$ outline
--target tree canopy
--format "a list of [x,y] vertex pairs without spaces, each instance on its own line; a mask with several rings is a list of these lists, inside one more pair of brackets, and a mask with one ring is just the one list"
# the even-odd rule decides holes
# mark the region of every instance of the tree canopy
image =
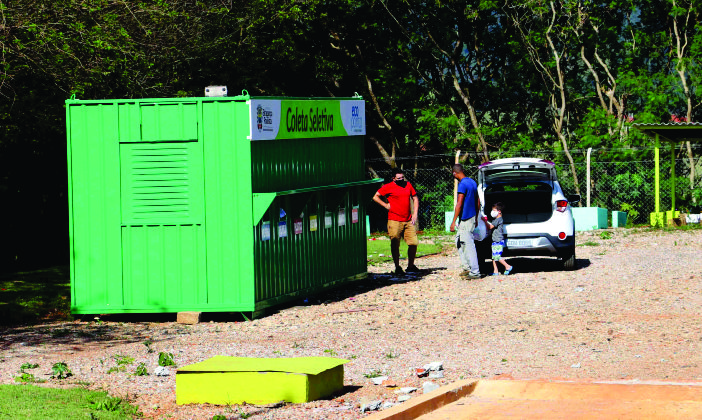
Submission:
[[[367,102],[367,153],[375,170],[399,165],[402,158],[452,154],[456,149],[471,152],[462,158],[474,165],[496,154],[540,150],[561,152],[573,171],[588,147],[603,149],[612,158],[632,158],[648,141],[629,126],[634,122],[700,121],[702,110],[700,59],[702,52],[699,0],[608,1],[556,0],[548,2],[533,0],[494,1],[490,0],[421,1],[389,0],[291,0],[169,2],[161,0],[0,0],[0,194],[9,205],[2,210],[6,220],[21,217],[12,232],[20,248],[35,249],[38,231],[64,241],[66,227],[66,177],[64,100],[74,94],[81,99],[201,96],[206,85],[227,85],[233,94],[245,89],[253,95],[318,96],[352,96],[359,92]],[[692,164],[691,187],[700,184],[694,173],[695,150],[686,144],[685,156]],[[65,253],[66,247],[50,240],[45,247]],[[5,263],[20,258],[16,255],[3,255]],[[27,228],[36,235],[23,235]]]

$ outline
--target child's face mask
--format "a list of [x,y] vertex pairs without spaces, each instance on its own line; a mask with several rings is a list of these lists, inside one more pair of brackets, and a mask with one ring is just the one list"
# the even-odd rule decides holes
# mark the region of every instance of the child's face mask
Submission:
[[492,217],[495,218],[499,216],[499,211],[493,209],[490,214],[491,214]]

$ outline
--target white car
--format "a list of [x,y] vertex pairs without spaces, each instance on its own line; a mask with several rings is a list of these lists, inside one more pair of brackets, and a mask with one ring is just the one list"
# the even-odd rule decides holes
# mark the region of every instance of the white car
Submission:
[[[504,206],[503,215],[506,240],[503,256],[554,256],[563,262],[563,268],[569,270],[576,268],[575,249],[575,234],[574,221],[570,205],[580,201],[580,195],[565,196],[559,184],[554,163],[547,160],[532,158],[510,158],[487,162],[479,166],[478,181],[478,192],[484,214],[489,215],[494,203],[501,202]],[[489,233],[487,238],[478,245],[479,257],[489,258],[491,241]]]

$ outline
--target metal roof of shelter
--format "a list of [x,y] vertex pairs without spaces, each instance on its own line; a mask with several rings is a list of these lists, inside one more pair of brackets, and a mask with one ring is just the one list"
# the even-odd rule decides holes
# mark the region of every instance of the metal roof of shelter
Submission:
[[681,142],[685,141],[696,142],[702,142],[702,123],[694,122],[689,123],[670,123],[648,124],[633,124],[633,126],[645,134],[654,138],[658,135],[661,141],[674,142]]
[[646,135],[655,139],[655,213],[652,213],[650,219],[652,225],[664,224],[665,219],[675,217],[675,192],[676,188],[674,175],[672,178],[671,187],[671,208],[664,220],[663,215],[660,211],[660,175],[659,152],[661,142],[665,142],[669,143],[671,152],[671,167],[674,174],[675,168],[675,144],[686,141],[693,142],[702,142],[702,123],[694,122],[688,122],[682,123],[673,122],[669,123],[649,124],[633,124],[633,127],[641,131]]

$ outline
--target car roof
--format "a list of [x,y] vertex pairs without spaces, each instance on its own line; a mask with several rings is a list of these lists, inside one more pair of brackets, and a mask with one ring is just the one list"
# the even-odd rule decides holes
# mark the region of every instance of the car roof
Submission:
[[486,162],[480,165],[480,168],[494,166],[508,165],[517,163],[524,164],[541,164],[538,166],[554,166],[554,163],[545,159],[535,158],[516,157],[514,158],[507,158],[494,160]]

